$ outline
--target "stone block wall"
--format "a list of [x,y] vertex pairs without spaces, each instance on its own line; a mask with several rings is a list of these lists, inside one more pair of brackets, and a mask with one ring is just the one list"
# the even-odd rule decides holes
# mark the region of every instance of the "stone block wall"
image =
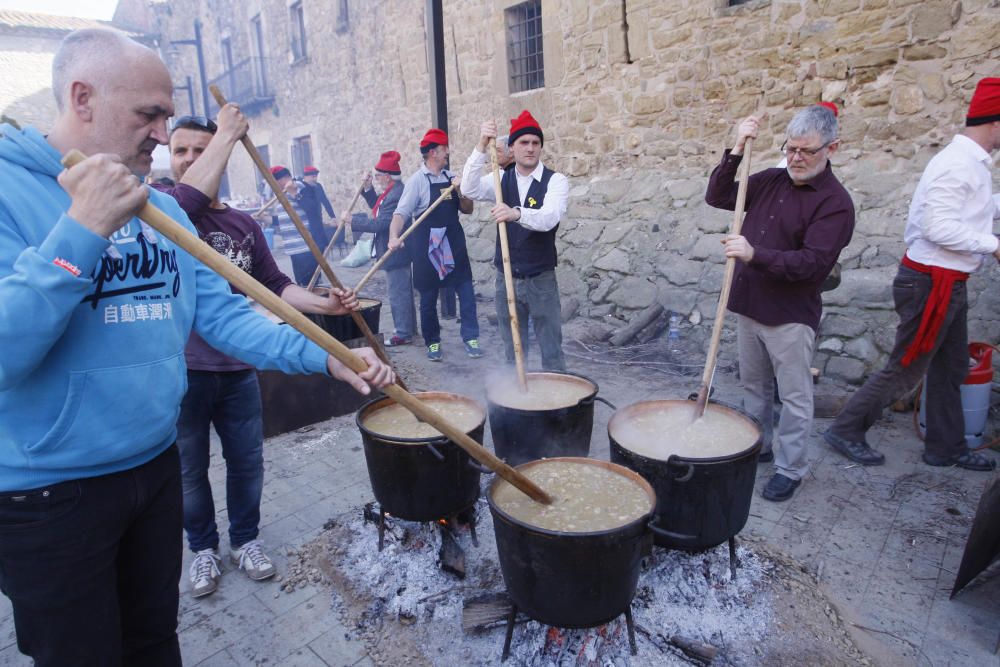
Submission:
[[[582,303],[578,315],[622,323],[655,300],[686,317],[685,335],[708,337],[724,269],[718,241],[732,221],[732,213],[706,207],[703,190],[738,120],[752,112],[767,114],[754,154],[755,169],[777,164],[786,124],[797,109],[824,99],[839,105],[843,147],[833,160],[835,170],[854,197],[859,217],[854,239],[842,254],[843,284],[826,295],[816,365],[830,374],[855,383],[886,356],[895,325],[889,284],[904,247],[901,238],[909,200],[925,164],[960,129],[976,80],[998,73],[999,0],[756,0],[733,8],[724,0],[542,0],[545,88],[516,94],[508,93],[504,12],[514,0],[443,0],[452,166],[458,171],[477,139],[480,120],[492,116],[505,122],[526,107],[539,119],[546,133],[545,163],[571,177],[570,207],[559,233],[561,289]],[[205,24],[206,60],[219,63],[218,38],[230,33],[239,60],[249,52],[248,18],[260,11],[264,17],[277,88],[276,107],[251,120],[254,142],[268,145],[273,162],[288,162],[292,137],[310,133],[321,175],[338,209],[346,205],[363,169],[371,166],[380,152],[393,148],[402,152],[404,176],[418,168],[417,142],[430,123],[424,3],[394,0],[350,1],[348,30],[337,31],[339,3],[306,3],[309,61],[291,67],[286,1],[176,0],[155,31],[176,40],[198,16]],[[991,260],[971,281],[970,338],[995,342],[1000,338],[1000,295],[989,287],[1000,272]],[[493,226],[480,205],[466,227],[480,291],[491,294]],[[238,150],[229,173],[235,194],[252,192],[252,167]],[[190,48],[177,68],[195,72]]]
[[[504,94],[503,9],[515,2],[446,3],[460,29],[456,34],[457,78],[463,78],[461,95],[450,88],[450,114],[458,128],[453,155],[475,142],[477,118],[489,105],[506,119],[529,107],[546,129],[545,163],[570,175],[573,183],[567,220],[560,227],[561,291],[581,299],[581,314],[619,323],[656,301],[688,318],[687,335],[708,338],[724,273],[719,241],[732,222],[732,213],[709,208],[702,200],[708,176],[733,138],[735,122],[751,112],[768,114],[754,154],[755,170],[777,164],[785,127],[796,110],[824,99],[840,106],[842,149],[833,159],[835,170],[854,197],[859,217],[853,241],[842,254],[843,286],[824,295],[826,315],[821,327],[816,365],[828,375],[858,383],[891,349],[895,323],[890,284],[904,247],[901,237],[910,198],[926,162],[960,130],[976,80],[998,74],[996,32],[1000,25],[1000,2],[925,0],[757,0],[731,9],[725,1],[679,0],[674,2],[605,0],[542,2],[547,87],[539,92]],[[999,295],[989,287],[1000,273],[991,257],[971,282],[970,339],[995,342],[1000,338]],[[482,224],[477,233],[492,240],[492,225]]]

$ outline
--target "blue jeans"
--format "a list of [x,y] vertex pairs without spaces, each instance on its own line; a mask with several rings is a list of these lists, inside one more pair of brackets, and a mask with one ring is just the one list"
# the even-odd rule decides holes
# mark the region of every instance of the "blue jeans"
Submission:
[[[478,323],[474,287],[471,279],[453,286],[459,298],[460,333],[463,341],[479,338],[479,327]],[[420,321],[424,339],[426,345],[440,342],[440,325],[437,312],[438,295],[440,288],[436,286],[429,289],[422,289],[418,290],[420,297]]]
[[226,462],[226,492],[230,545],[235,548],[257,538],[264,474],[262,412],[260,393],[256,373],[253,369],[234,372],[188,371],[188,390],[182,402],[178,426],[178,446],[180,451],[183,488],[183,521],[190,549],[195,552],[219,546],[219,535],[215,518],[216,512],[208,472],[210,457],[209,425],[213,424],[222,444],[222,454]]
[[415,335],[416,324],[411,269],[411,265],[407,264],[403,266],[385,270],[388,289],[388,294],[396,335],[409,339]]
[[179,667],[182,661],[176,632],[181,568],[181,489],[177,449],[173,445],[151,461],[125,471],[28,490],[0,493],[0,588],[12,602],[18,650],[34,659],[35,667],[60,667],[68,665],[119,665],[161,667]]

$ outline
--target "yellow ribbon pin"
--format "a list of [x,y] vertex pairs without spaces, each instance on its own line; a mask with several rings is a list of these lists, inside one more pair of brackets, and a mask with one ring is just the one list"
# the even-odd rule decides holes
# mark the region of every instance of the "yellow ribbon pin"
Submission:
[[535,207],[537,203],[535,199],[532,197],[528,197],[527,202],[531,207]]

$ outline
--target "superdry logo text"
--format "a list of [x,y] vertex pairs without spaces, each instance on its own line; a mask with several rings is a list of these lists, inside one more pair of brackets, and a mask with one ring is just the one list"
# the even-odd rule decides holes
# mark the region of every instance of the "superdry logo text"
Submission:
[[115,289],[107,289],[108,285],[124,281],[130,277],[140,279],[168,278],[171,283],[171,292],[173,297],[179,296],[180,280],[175,249],[167,250],[148,243],[143,234],[139,234],[136,240],[140,252],[128,252],[119,257],[103,256],[101,262],[92,274],[94,292],[84,298],[82,302],[90,302],[95,311],[101,300],[124,295],[161,289],[167,285],[167,280],[152,281]]
[[62,268],[66,270],[76,277],[79,277],[82,271],[76,266],[67,260],[58,257],[53,260],[53,264]]

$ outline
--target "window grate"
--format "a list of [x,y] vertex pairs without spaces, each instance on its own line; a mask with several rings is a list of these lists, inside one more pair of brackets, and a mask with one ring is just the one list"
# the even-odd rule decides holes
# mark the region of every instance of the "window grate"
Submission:
[[508,69],[511,93],[535,89],[544,87],[544,67],[542,29],[541,0],[531,0],[508,8],[505,12],[507,32]]

